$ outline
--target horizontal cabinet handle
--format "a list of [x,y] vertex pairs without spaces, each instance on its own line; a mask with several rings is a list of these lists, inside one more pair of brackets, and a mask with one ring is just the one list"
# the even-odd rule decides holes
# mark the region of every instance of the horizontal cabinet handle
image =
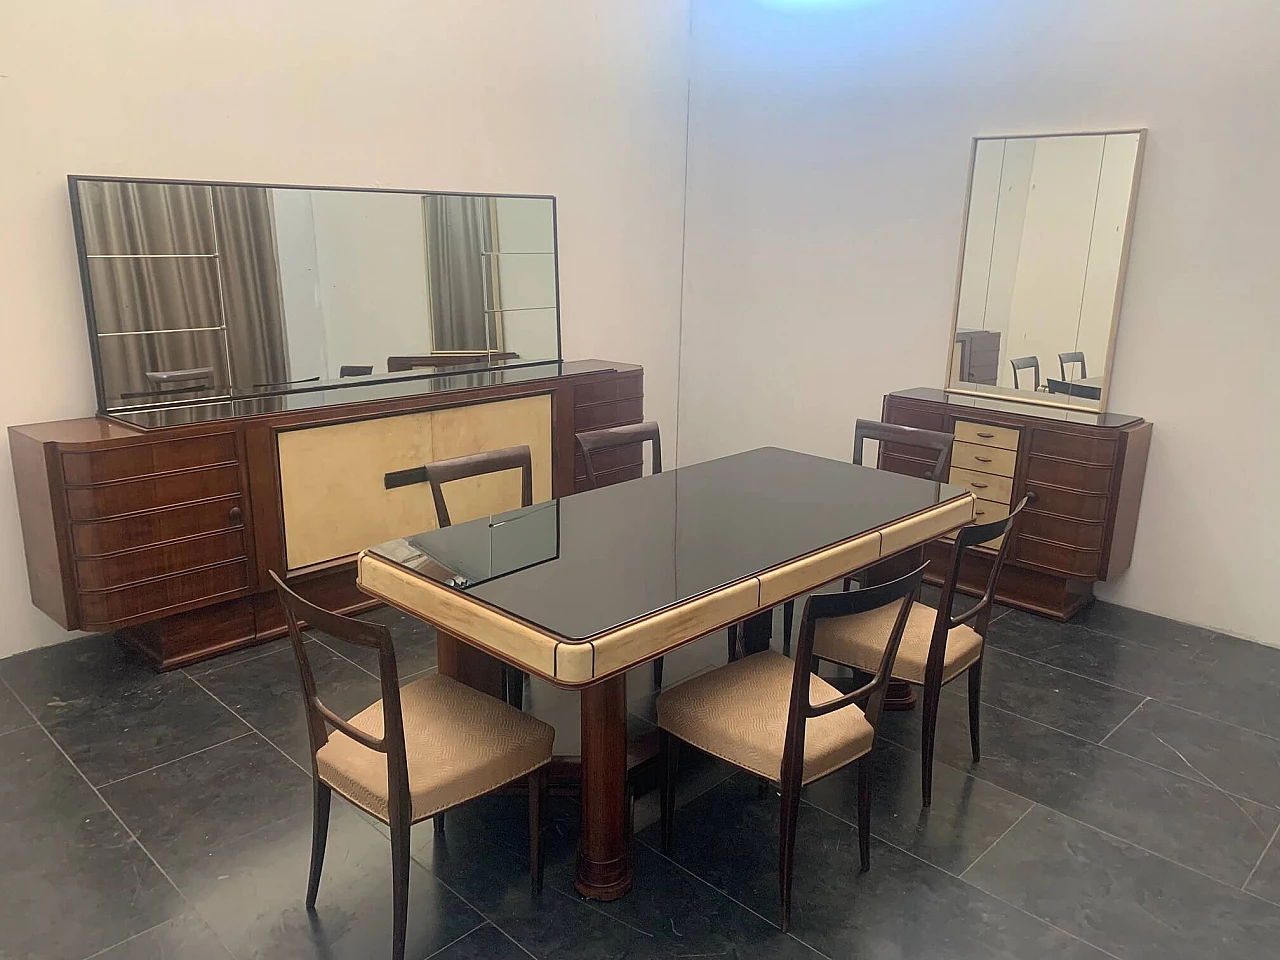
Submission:
[[976,512],[975,510],[975,516],[981,517],[980,516],[985,516],[985,511],[981,510],[977,510]]
[[977,489],[987,489],[988,484],[980,482],[972,482],[972,486]]
[[991,463],[992,459],[988,457],[979,456],[975,456],[975,461],[982,463]]
[[988,439],[993,439],[995,436],[995,434],[988,432],[978,432],[977,435],[979,438]]

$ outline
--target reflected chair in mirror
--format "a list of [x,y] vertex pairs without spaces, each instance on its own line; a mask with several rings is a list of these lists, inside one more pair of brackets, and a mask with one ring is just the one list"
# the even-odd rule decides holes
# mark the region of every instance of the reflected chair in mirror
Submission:
[[[860,466],[864,465],[865,441],[876,440],[881,446],[882,452],[891,444],[933,454],[933,463],[918,473],[923,479],[945,483],[955,436],[948,433],[857,418],[855,422],[852,463]],[[790,650],[795,600],[788,600],[783,607],[783,652],[789,654]],[[851,588],[854,577],[846,576],[842,588],[847,591]],[[890,455],[897,452],[889,448]]]
[[[811,595],[804,604],[795,661],[768,649],[700,674],[660,695],[657,701],[661,776],[661,843],[666,852],[673,844],[675,791],[680,743],[688,743],[780,787],[779,871],[782,931],[789,930],[796,830],[801,788],[857,761],[858,829],[861,871],[870,869],[870,760],[889,676],[925,569],[923,565],[909,575],[885,584],[850,592]],[[845,695],[814,673],[815,631],[854,617],[877,617],[878,661],[870,682]]]
[[[983,650],[997,582],[1015,535],[1020,516],[1029,499],[1024,498],[1005,519],[963,527],[957,532],[937,610],[920,603],[913,608],[891,673],[894,678],[923,687],[922,742],[922,800],[925,807],[931,806],[933,758],[938,709],[942,686],[968,672],[970,737],[973,762],[980,761],[980,699]],[[869,672],[878,669],[883,634],[890,620],[881,610],[842,620],[818,624],[813,653],[819,659]],[[962,563],[968,550],[1000,540],[982,597],[962,614],[953,614]]]
[[1022,370],[1032,370],[1032,389],[1039,392],[1041,385],[1040,372],[1038,358],[1034,356],[1029,356],[1009,360],[1013,373],[1014,389],[1026,389],[1022,386],[1020,378]]
[[[424,473],[432,493],[439,528],[450,527],[452,523],[442,485],[453,481],[499,473],[511,470],[519,470],[521,475],[521,507],[532,506],[532,459],[529,447],[521,445],[436,461],[424,467]],[[505,700],[518,709],[523,705],[523,691],[526,675],[515,667],[505,664],[502,669]]]
[[[392,637],[386,625],[353,619],[319,608],[292,592],[273,570],[301,680],[310,745],[314,797],[312,849],[306,903],[309,912],[315,908],[325,853],[332,796],[335,792],[389,827],[392,852],[393,892],[392,960],[403,960],[406,945],[411,825],[431,817],[442,832],[445,812],[520,779],[527,779],[531,884],[535,893],[541,890],[544,858],[542,840],[546,827],[547,764],[551,758],[555,730],[551,726],[471,687],[435,673],[400,687]],[[382,698],[348,720],[337,715],[321,700],[302,631],[303,624],[341,643],[377,650]]]
[[[653,420],[641,423],[581,432],[575,435],[575,442],[583,457],[587,489],[595,489],[599,484],[600,472],[617,470],[634,465],[623,461],[617,451],[638,449],[642,452],[644,442],[652,442],[652,474],[662,474],[662,456],[659,424]],[[653,683],[655,689],[661,689],[663,674],[663,657],[653,660]]]
[[[1058,353],[1061,378],[1064,382],[1070,379],[1081,380],[1088,378],[1085,354],[1080,351]],[[1069,378],[1067,367],[1074,364],[1079,364],[1079,377]]]
[[373,365],[341,365],[339,374],[340,378],[368,376],[373,374]]

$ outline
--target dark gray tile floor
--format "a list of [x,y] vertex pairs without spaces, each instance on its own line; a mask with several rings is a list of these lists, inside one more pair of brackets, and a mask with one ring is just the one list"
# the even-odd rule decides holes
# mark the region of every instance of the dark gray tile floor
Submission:
[[[616,904],[584,902],[572,889],[577,804],[562,797],[552,803],[546,888],[538,899],[528,893],[525,808],[519,797],[487,796],[450,815],[443,838],[427,827],[415,831],[409,950],[412,960],[717,957],[1063,960],[1276,957],[1280,934],[1280,651],[1098,602],[1068,626],[1001,609],[992,627],[985,673],[982,761],[969,757],[965,684],[948,686],[941,707],[933,806],[920,808],[919,713],[887,714],[875,755],[871,873],[857,873],[856,789],[848,770],[808,788],[799,827],[793,930],[777,930],[777,796],[759,798],[754,780],[704,756],[683,764],[675,843],[669,857],[658,852],[656,796],[636,801],[636,889]],[[319,905],[312,915],[302,905],[310,838],[310,783],[296,669],[289,644],[277,642],[157,677],[109,637],[88,637],[0,662],[0,958],[246,960],[250,958],[375,958],[387,954],[390,917],[389,851],[382,828],[347,805],[336,803]],[[377,697],[376,663],[321,635],[307,643],[323,696],[339,711],[355,712]],[[370,615],[393,628],[405,680],[435,668],[431,631],[390,611]],[[667,657],[668,684],[724,661],[724,638],[716,635]],[[654,718],[648,670],[632,674],[630,702],[637,730]],[[573,719],[572,697],[539,687],[527,699]]]

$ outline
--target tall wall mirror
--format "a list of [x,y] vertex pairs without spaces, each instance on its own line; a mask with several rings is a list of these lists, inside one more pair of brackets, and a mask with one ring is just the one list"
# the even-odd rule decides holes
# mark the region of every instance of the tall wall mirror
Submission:
[[1046,405],[1105,409],[1146,130],[1101,133],[975,139],[963,246],[948,369],[948,391],[1015,399]]
[[560,360],[555,198],[72,177],[70,188],[101,410],[106,411],[310,389],[364,380]]

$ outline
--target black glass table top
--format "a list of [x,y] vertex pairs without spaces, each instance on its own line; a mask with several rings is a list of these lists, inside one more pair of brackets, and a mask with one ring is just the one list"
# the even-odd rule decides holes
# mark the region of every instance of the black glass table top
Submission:
[[892,391],[891,396],[947,404],[958,408],[983,409],[1006,412],[1028,417],[1107,428],[1118,428],[1141,422],[1143,417],[1118,413],[1104,412],[1082,408],[1078,410],[1036,405],[1025,400],[1019,400],[1015,391],[997,387],[982,387],[983,391],[1009,392],[1010,400],[954,393],[935,388],[918,387],[911,389]]
[[950,501],[970,496],[965,489],[776,448],[763,448],[377,545],[369,553],[427,577],[451,584],[499,609],[568,639],[583,639]]

